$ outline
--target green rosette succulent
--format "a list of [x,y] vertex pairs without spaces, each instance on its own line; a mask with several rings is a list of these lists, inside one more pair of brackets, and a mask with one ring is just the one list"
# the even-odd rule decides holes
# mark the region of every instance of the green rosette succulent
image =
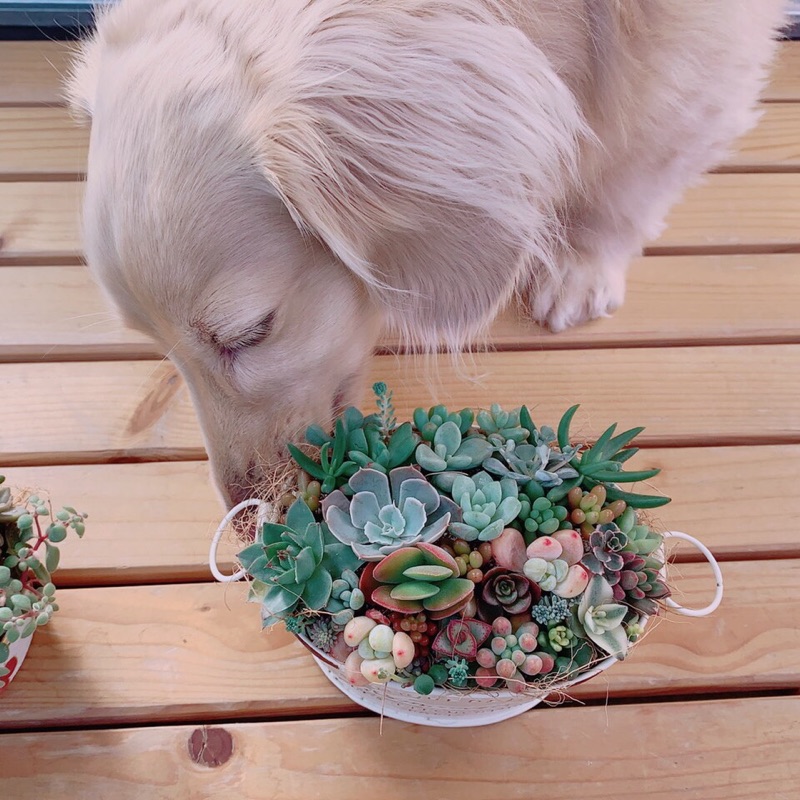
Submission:
[[285,524],[264,523],[258,541],[241,551],[238,556],[240,563],[252,579],[250,599],[261,603],[264,627],[269,626],[291,614],[300,605],[314,611],[323,610],[330,600],[334,581],[348,570],[355,571],[362,563],[350,548],[335,540],[324,523],[318,523],[306,503],[299,499],[288,509]]
[[341,491],[332,492],[322,503],[323,514],[333,536],[351,548],[358,558],[369,561],[379,560],[397,550],[421,542],[432,543],[443,535],[451,521],[459,516],[459,507],[440,493],[414,467],[401,467],[391,471],[388,476],[374,469],[361,469],[348,481],[353,497],[349,498]]
[[623,623],[628,611],[627,607],[615,601],[613,589],[607,580],[599,575],[595,575],[591,579],[577,606],[573,606],[570,628],[579,638],[587,638],[602,650],[620,660],[624,659],[627,653],[629,641]]
[[478,412],[476,420],[479,429],[488,436],[498,436],[505,440],[510,440],[520,444],[528,438],[530,432],[520,424],[520,408],[510,411],[504,411],[499,404],[492,404],[489,410],[483,410]]
[[493,446],[482,436],[474,436],[464,439],[458,425],[452,421],[447,421],[438,428],[431,444],[422,443],[416,448],[415,457],[420,467],[428,473],[441,473],[447,471],[469,470],[479,466],[493,452]]
[[464,475],[457,475],[454,480],[451,492],[462,513],[462,520],[450,523],[450,533],[454,536],[469,541],[490,541],[498,537],[509,523],[517,517],[521,508],[517,485],[512,479],[495,480],[485,472],[481,471],[471,477]]
[[430,408],[427,412],[421,408],[417,408],[413,413],[413,421],[423,440],[427,442],[432,442],[438,429],[446,422],[452,422],[457,425],[462,436],[467,435],[474,420],[473,412],[469,409],[463,409],[458,412],[448,412],[445,406],[439,405]]

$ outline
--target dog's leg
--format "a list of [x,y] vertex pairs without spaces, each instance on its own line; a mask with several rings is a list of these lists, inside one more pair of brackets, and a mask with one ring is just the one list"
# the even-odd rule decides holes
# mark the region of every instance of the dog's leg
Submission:
[[[522,299],[533,319],[555,331],[612,313],[624,300],[626,274],[630,261],[661,234],[670,208],[702,174],[725,158],[736,138],[752,127],[759,117],[754,107],[775,47],[770,35],[780,23],[782,0],[749,0],[721,24],[713,36],[703,35],[715,16],[705,7],[696,10],[698,17],[678,38],[654,38],[637,57],[626,62],[606,53],[602,82],[589,82],[578,95],[598,140],[598,147],[585,149],[579,165],[581,186],[568,197],[560,212],[564,245],[550,270],[534,263],[522,291]],[[601,106],[592,97],[605,87]],[[712,64],[711,73],[697,68],[696,64]]]

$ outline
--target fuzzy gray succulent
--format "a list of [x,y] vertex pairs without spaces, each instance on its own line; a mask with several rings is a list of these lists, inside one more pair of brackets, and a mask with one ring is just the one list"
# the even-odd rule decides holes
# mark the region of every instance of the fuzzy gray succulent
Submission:
[[414,467],[400,467],[390,471],[388,475],[373,469],[361,469],[350,478],[349,487],[353,494],[351,500],[340,489],[327,496],[322,505],[324,517],[332,534],[341,542],[351,546],[354,553],[363,560],[376,561],[400,548],[423,542],[432,543],[442,536],[453,519],[458,518],[458,506],[448,498],[442,495]]

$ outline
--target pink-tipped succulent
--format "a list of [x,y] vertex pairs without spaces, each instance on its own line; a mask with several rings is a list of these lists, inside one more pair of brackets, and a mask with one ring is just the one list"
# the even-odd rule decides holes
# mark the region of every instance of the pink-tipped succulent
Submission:
[[476,660],[479,665],[476,675],[477,684],[484,688],[491,688],[501,679],[509,690],[519,692],[524,691],[526,678],[549,671],[553,666],[552,658],[546,665],[543,654],[537,653],[539,626],[534,622],[527,622],[520,626],[513,633],[512,622],[507,617],[497,617],[492,624],[492,638],[489,646],[478,650]]
[[405,615],[425,611],[431,620],[444,619],[463,610],[473,596],[475,583],[459,576],[459,568],[453,557],[440,547],[421,542],[412,547],[401,548],[380,561],[370,573],[369,582],[374,587],[369,595],[371,603]]

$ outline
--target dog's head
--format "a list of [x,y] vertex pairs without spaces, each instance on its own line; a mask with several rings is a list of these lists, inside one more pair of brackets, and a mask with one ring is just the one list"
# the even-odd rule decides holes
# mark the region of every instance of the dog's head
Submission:
[[92,119],[84,227],[88,263],[128,324],[155,337],[179,368],[192,392],[218,483],[228,504],[241,499],[284,440],[312,421],[326,421],[342,405],[357,400],[364,369],[382,324],[388,323],[415,343],[457,346],[485,325],[510,295],[523,268],[534,258],[547,263],[555,236],[553,211],[570,170],[581,122],[567,91],[529,40],[473,2],[334,0],[236,3],[125,0],[100,18],[96,36],[84,50],[69,86],[72,104]]

